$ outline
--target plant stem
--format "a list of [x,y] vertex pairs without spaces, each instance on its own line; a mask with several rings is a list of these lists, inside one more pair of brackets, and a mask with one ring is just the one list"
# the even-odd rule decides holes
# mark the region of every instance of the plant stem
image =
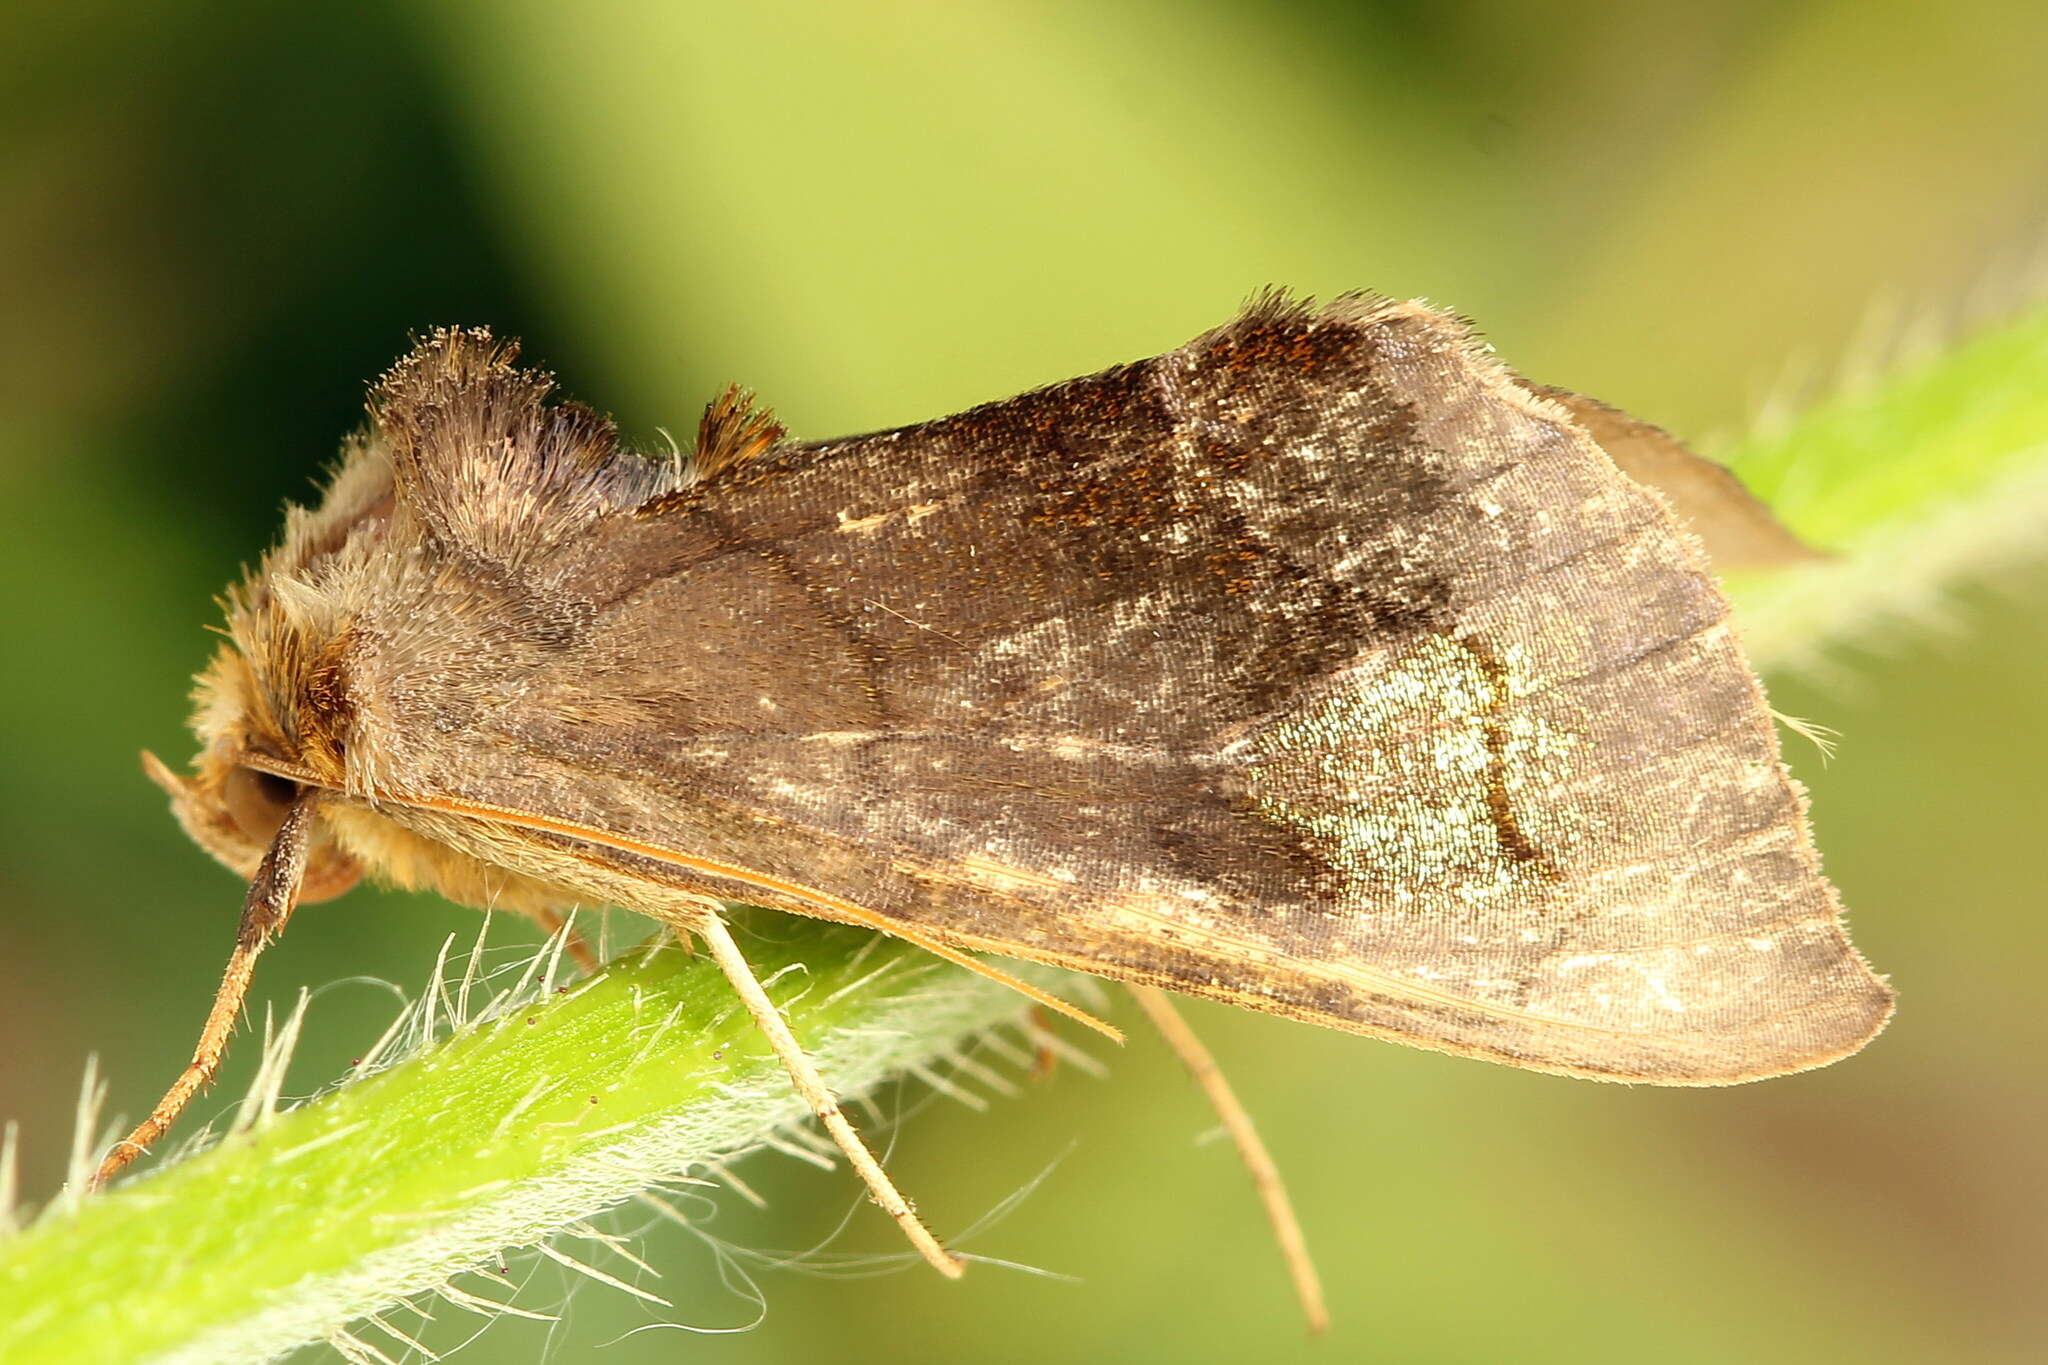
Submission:
[[2048,547],[2042,529],[2048,522],[2048,306],[2036,306],[1958,345],[1826,398],[1783,429],[1756,434],[1729,454],[1727,461],[1794,532],[1834,557],[1826,563],[1731,581],[1744,640],[1753,661],[1766,671],[1814,664],[1827,646],[1939,618],[1945,590],[1960,579],[1983,576]]
[[[715,965],[672,947],[620,960],[561,997],[543,987],[408,1060],[81,1204],[0,1246],[0,1356],[12,1365],[261,1361],[327,1336],[404,1296],[429,1289],[684,1172],[734,1159],[808,1114]],[[1027,1007],[1015,993],[870,932],[776,917],[774,942],[751,942],[747,950],[802,1041],[844,1094],[859,1095],[907,1068],[937,1062]]]

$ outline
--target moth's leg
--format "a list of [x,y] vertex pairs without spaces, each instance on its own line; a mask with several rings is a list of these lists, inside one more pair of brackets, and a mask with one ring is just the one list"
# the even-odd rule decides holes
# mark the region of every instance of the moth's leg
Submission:
[[799,1093],[866,1184],[874,1201],[898,1223],[915,1247],[933,1267],[949,1277],[959,1277],[965,1265],[947,1250],[920,1220],[857,1133],[745,959],[722,920],[709,913],[691,929],[702,938],[785,1067]]
[[1035,1004],[1028,1012],[1033,1026],[1040,1036],[1036,1048],[1030,1073],[1033,1080],[1048,1080],[1057,1069],[1058,1055],[1053,1046],[1051,1036],[1052,1025],[1050,1013]]
[[[601,965],[595,952],[580,932],[572,929],[568,936],[566,947],[571,956],[586,975],[595,974]],[[565,916],[551,909],[543,907],[532,911],[531,916],[550,937],[560,932],[567,921]]]
[[1131,994],[1208,1098],[1231,1137],[1260,1197],[1291,1277],[1311,1334],[1321,1335],[1328,1327],[1328,1319],[1320,1281],[1278,1169],[1217,1063],[1163,991],[1146,985],[1128,984]]
[[304,875],[317,793],[307,790],[292,804],[251,882],[238,929],[236,943],[190,1061],[144,1121],[106,1155],[91,1182],[96,1190],[150,1148],[172,1125],[191,1100],[210,1085],[218,1069],[254,974],[255,963],[271,939],[283,930],[297,903]]

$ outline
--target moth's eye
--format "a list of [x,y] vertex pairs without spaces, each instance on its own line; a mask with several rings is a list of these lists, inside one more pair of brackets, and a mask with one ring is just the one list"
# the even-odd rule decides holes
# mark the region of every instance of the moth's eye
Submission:
[[231,819],[241,832],[254,842],[267,845],[275,836],[299,791],[298,784],[274,774],[246,767],[236,767],[229,772],[223,785],[223,802]]

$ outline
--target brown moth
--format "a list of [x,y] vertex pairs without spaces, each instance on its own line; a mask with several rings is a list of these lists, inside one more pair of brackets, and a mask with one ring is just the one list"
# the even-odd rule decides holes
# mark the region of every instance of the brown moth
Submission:
[[880,928],[954,956],[984,950],[1124,981],[1214,999],[1376,1037],[1563,1075],[1675,1085],[1735,1083],[1818,1066],[1857,1050],[1887,1019],[1891,995],[1848,942],[1766,708],[1700,544],[1664,499],[1618,469],[1665,484],[1731,556],[1756,562],[1804,553],[1725,473],[1612,409],[1521,382],[1451,317],[1418,304],[1348,296],[1318,311],[1273,295],[1177,351],[910,428],[812,445],[795,443],[734,393],[711,407],[690,462],[640,456],[482,331],[436,332],[380,381],[318,509],[290,511],[283,541],[229,597],[229,641],[199,681],[195,775],[152,769],[192,836],[253,883],[236,953],[193,1066],[106,1170],[130,1160],[212,1075],[255,956],[298,899],[339,893],[361,873],[554,922],[575,904],[623,904],[706,941],[869,1186],[936,1265],[957,1269],[873,1163],[748,970],[717,908],[731,900]]

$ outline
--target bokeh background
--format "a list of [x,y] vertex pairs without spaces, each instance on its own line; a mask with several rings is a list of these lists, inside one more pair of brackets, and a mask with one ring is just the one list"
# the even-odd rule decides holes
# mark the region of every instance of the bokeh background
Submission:
[[[122,1111],[143,1110],[184,1057],[231,937],[240,889],[180,835],[135,767],[143,745],[183,759],[184,680],[209,651],[210,595],[260,549],[356,415],[363,385],[427,324],[489,322],[650,443],[732,378],[759,388],[799,434],[819,437],[915,420],[1180,343],[1266,283],[1424,295],[1470,314],[1525,373],[1592,392],[1695,437],[1738,434],[1782,378],[1826,366],[1883,298],[1935,313],[2041,242],[2048,201],[2048,9],[2034,4],[1640,0],[1629,3],[629,3],[80,4],[7,19],[0,122],[0,1110],[21,1122],[25,1194],[46,1199],[61,1179],[80,1073],[96,1052]],[[1885,634],[1818,679],[1777,679],[1774,701],[1844,731],[1834,763],[1794,751],[1861,945],[1902,991],[1899,1020],[1863,1057],[1821,1073],[1720,1093],[1633,1091],[1520,1074],[1211,1008],[1191,1008],[1259,1116],[1301,1200],[1339,1318],[1334,1339],[1306,1346],[1253,1200],[1200,1101],[1159,1046],[1140,1037],[1096,1080],[1071,1067],[986,1113],[933,1103],[897,1132],[894,1171],[946,1231],[1046,1176],[975,1248],[1076,1279],[982,1269],[957,1286],[916,1271],[850,1281],[798,1270],[765,1274],[766,1317],[743,1335],[626,1334],[663,1314],[527,1266],[529,1307],[567,1306],[563,1325],[496,1324],[460,1360],[1134,1360],[1887,1362],[2040,1360],[2046,1346],[2040,873],[2048,572],[2010,569],[1952,594],[1947,627]],[[264,964],[259,998],[321,985],[293,1087],[334,1076],[390,1017],[391,993],[356,977],[416,983],[466,911],[366,890],[305,912]],[[852,1183],[773,1156],[745,1170],[770,1211],[723,1200],[711,1229],[756,1247],[801,1247],[829,1234],[854,1202]],[[640,1245],[688,1325],[719,1329],[755,1318],[687,1232],[660,1229]],[[863,1213],[832,1248],[896,1252],[883,1220]],[[234,1096],[256,1049],[244,1046],[217,1104]]]

